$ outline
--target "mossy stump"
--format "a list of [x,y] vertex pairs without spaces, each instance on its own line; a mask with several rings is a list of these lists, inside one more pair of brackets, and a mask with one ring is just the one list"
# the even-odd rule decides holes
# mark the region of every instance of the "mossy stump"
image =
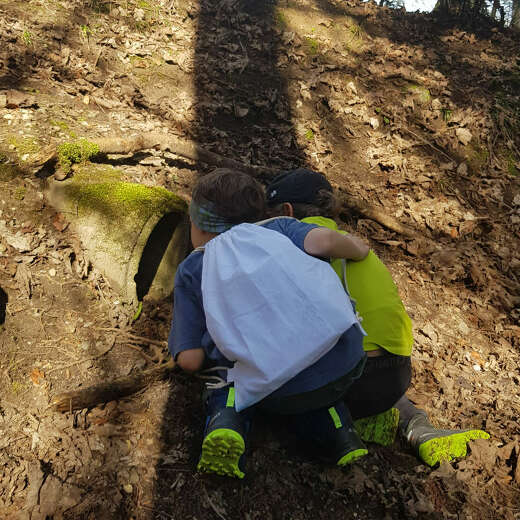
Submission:
[[111,167],[86,163],[74,167],[73,177],[63,181],[50,181],[46,190],[46,196],[49,203],[69,221],[73,230],[79,237],[90,261],[108,280],[127,302],[141,300],[146,295],[153,299],[162,299],[172,293],[175,270],[188,251],[188,223],[186,202],[166,189],[121,181],[121,172]]

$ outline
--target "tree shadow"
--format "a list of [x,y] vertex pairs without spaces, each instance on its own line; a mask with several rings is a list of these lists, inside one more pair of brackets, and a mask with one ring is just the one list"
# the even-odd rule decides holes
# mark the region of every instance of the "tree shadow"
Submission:
[[0,287],[0,326],[1,326],[5,323],[6,315],[6,310],[8,302],[8,295],[4,290],[4,289]]

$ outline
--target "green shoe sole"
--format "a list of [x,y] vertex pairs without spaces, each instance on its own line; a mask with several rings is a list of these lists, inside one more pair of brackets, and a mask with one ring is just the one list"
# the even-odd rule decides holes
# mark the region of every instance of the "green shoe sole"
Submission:
[[343,467],[349,465],[355,461],[356,460],[368,454],[368,450],[363,448],[364,449],[360,449],[354,450],[343,456],[337,463],[337,465]]
[[489,439],[491,435],[481,430],[470,430],[465,432],[456,433],[447,436],[435,438],[425,442],[419,446],[418,453],[421,460],[428,465],[432,467],[439,463],[450,461],[459,457],[463,457],[467,455],[467,443],[472,440],[479,439]]
[[389,446],[394,442],[398,427],[399,419],[399,412],[396,408],[392,408],[377,415],[376,415],[354,421],[354,426],[358,434],[363,441],[375,443],[384,446]]
[[212,473],[220,475],[234,477],[242,479],[245,475],[239,468],[238,464],[241,457],[245,450],[245,442],[241,435],[235,431],[230,429],[220,428],[212,431],[204,438],[200,460],[197,466],[197,470],[204,473]]

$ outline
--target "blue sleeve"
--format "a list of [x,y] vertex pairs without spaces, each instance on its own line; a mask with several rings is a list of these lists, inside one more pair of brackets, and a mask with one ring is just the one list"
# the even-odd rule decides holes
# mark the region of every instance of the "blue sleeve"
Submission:
[[174,308],[172,324],[168,340],[168,347],[175,360],[179,353],[183,351],[202,347],[202,338],[206,330],[205,317],[202,304],[194,290],[178,282],[177,275],[174,290]]
[[265,227],[278,231],[286,236],[299,248],[303,251],[305,251],[304,246],[304,241],[307,234],[313,229],[320,227],[316,225],[304,223],[294,218],[288,217],[281,217],[264,224]]
[[200,348],[204,349],[209,364],[228,366],[232,365],[218,350],[207,330],[200,283],[202,268],[202,254],[195,256],[189,257],[179,265],[175,278],[174,289],[174,307],[172,323],[168,339],[168,349],[175,360],[179,353],[186,350]]

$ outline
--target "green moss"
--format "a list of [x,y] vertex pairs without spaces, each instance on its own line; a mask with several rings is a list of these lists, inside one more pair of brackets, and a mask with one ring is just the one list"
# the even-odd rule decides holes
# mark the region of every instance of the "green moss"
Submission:
[[287,26],[287,18],[281,9],[276,9],[275,14],[275,22],[278,28],[284,30]]
[[70,172],[72,164],[82,163],[87,161],[99,153],[99,146],[94,143],[92,143],[85,139],[80,139],[76,141],[61,144],[58,148],[58,162],[60,166],[65,172]]
[[124,182],[108,182],[94,183],[85,185],[75,176],[76,182],[71,183],[66,189],[70,199],[76,202],[78,212],[95,210],[109,218],[116,220],[122,216],[133,214],[137,221],[141,221],[153,213],[186,212],[187,205],[185,201],[162,187],[149,187],[139,184]]
[[11,384],[11,391],[13,394],[17,394],[21,393],[25,390],[27,389],[28,385],[23,383],[19,381],[13,381]]
[[416,84],[410,84],[404,87],[404,91],[414,94],[417,99],[419,103],[424,104],[428,103],[431,99],[431,95],[428,89],[420,85]]
[[520,175],[520,172],[516,166],[515,158],[512,152],[510,150],[507,156],[507,170],[510,175],[516,176]]
[[474,171],[477,171],[481,169],[488,163],[489,155],[489,151],[479,143],[471,143],[471,148],[467,158],[470,169]]
[[14,198],[21,201],[22,200],[25,198],[26,191],[27,191],[25,187],[23,186],[21,186],[17,188],[14,193]]
[[0,181],[9,181],[17,177],[22,175],[23,173],[16,165],[12,164],[0,164]]
[[23,30],[25,31],[22,34],[22,42],[27,46],[31,46],[33,43],[33,38],[31,32],[27,30]]
[[8,135],[7,140],[8,144],[13,146],[19,156],[23,156],[27,154],[35,154],[40,150],[40,146],[36,138],[30,137],[23,137],[16,135]]
[[115,168],[110,165],[87,163],[83,163],[75,166],[74,171],[74,178],[78,183],[89,184],[94,184],[110,182],[118,182],[122,180],[123,176],[123,171]]
[[354,23],[349,27],[349,31],[354,37],[358,38],[361,38],[363,32],[361,27],[355,23]]
[[307,37],[306,39],[307,45],[309,52],[311,55],[315,55],[318,53],[319,49],[319,44],[317,40],[313,38]]
[[77,134],[76,136],[75,132],[71,131],[67,122],[59,120],[49,120],[50,124],[59,128],[62,132],[67,134],[68,135],[73,139],[77,139]]

